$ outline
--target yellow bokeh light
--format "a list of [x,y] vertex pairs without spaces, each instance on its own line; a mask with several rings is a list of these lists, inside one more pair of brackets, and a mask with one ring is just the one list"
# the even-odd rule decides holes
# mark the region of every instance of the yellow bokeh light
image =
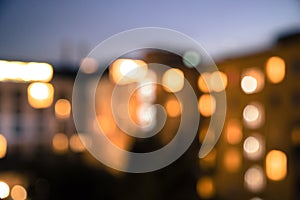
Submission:
[[230,173],[237,172],[241,167],[242,161],[242,157],[241,154],[237,148],[230,148],[225,152],[224,159],[224,165],[228,172],[232,172]]
[[71,136],[70,141],[70,147],[73,152],[78,153],[83,152],[85,149],[84,145],[80,138],[77,134],[75,134]]
[[177,92],[181,90],[184,86],[184,74],[180,69],[174,68],[166,71],[163,75],[162,79],[162,83],[167,92]]
[[197,192],[200,197],[204,199],[208,199],[212,198],[215,194],[215,187],[212,178],[211,178],[207,176],[199,179],[197,183]]
[[268,59],[266,65],[266,74],[269,81],[275,84],[280,83],[284,78],[286,73],[286,69],[285,62],[282,58],[275,56]]
[[226,134],[225,134],[227,142],[230,144],[238,144],[242,139],[243,135],[242,130],[242,126],[239,120],[233,119],[232,119],[228,121],[225,131],[226,131]]
[[144,61],[140,60],[126,59],[118,59],[112,63],[110,67],[110,71],[109,72],[110,76],[115,83],[118,84],[122,85],[131,83],[136,82],[142,81],[143,79],[146,75],[148,70],[148,66],[147,65]]
[[71,108],[71,104],[70,104],[69,100],[65,99],[59,99],[55,104],[55,113],[56,117],[62,119],[66,119],[70,117]]
[[266,183],[265,176],[263,172],[263,169],[259,166],[255,165],[247,170],[244,176],[244,180],[245,186],[249,191],[255,192],[259,192],[264,188]]
[[228,79],[226,74],[222,72],[218,71],[213,72],[210,76],[210,87],[211,87],[213,91],[217,92],[221,92],[221,91],[225,90],[226,86],[227,88]]
[[287,172],[287,157],[285,153],[281,151],[277,150],[273,150],[269,152],[266,157],[266,172],[267,176],[270,180],[277,181],[283,180],[286,176]]
[[0,159],[5,157],[7,152],[7,141],[5,137],[1,134],[0,135]]
[[54,91],[52,84],[48,83],[42,83],[36,82],[38,83],[31,83],[28,87],[28,101],[30,105],[34,108],[45,108],[50,107],[53,101]]
[[170,99],[167,101],[165,106],[168,114],[171,117],[178,117],[181,113],[181,105],[178,101],[177,99],[173,98],[171,99]]
[[251,94],[256,93],[260,91],[264,88],[265,80],[263,72],[260,69],[256,68],[252,68],[244,71],[242,76],[241,85],[242,90],[247,94]]
[[52,142],[53,150],[54,152],[59,154],[66,153],[68,150],[69,143],[68,142],[68,138],[65,134],[61,133],[58,133],[54,135]]
[[2,181],[0,181],[0,198],[3,199],[9,196],[10,190],[9,186],[7,185],[8,184]]
[[15,187],[14,185],[11,191],[11,196],[13,200],[25,200],[27,197],[27,192],[25,188],[23,186],[19,185],[15,185]]
[[200,114],[206,117],[208,117],[215,113],[216,107],[216,101],[214,97],[208,94],[204,94],[199,98],[198,107]]
[[10,61],[0,60],[0,81],[4,81],[25,82],[31,82],[35,81],[44,82],[48,82],[52,79],[53,75],[53,69],[51,65],[47,63],[30,62]]
[[210,92],[209,84],[210,80],[210,74],[206,72],[205,72],[201,74],[198,79],[198,87],[200,90],[201,91],[206,93]]

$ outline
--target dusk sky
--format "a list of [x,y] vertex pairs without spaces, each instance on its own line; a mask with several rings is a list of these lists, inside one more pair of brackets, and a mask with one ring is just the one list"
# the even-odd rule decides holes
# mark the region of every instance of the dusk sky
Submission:
[[[0,0],[0,59],[31,60],[46,61],[54,63],[58,63],[64,60],[75,62],[102,41],[114,34],[133,28],[148,27],[160,27],[173,29],[188,35],[197,41],[215,58],[225,57],[230,54],[249,51],[270,46],[279,34],[292,29],[300,29],[300,0],[294,0],[245,0],[238,1],[234,0],[220,1],[215,0],[195,1],[118,1],[114,0],[108,1],[80,1],[68,0],[64,1],[6,0]],[[60,53],[66,45],[71,50],[67,55]],[[62,59],[63,55],[67,56]]]

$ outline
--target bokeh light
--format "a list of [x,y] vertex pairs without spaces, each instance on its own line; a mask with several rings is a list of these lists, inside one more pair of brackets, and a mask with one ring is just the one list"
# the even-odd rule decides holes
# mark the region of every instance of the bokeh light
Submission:
[[216,92],[220,92],[224,90],[227,86],[228,80],[227,76],[224,72],[218,71],[214,71],[216,72],[211,73],[209,83],[211,84],[209,84],[212,90]]
[[51,65],[47,63],[30,62],[10,61],[0,60],[0,81],[4,81],[23,82],[36,82],[34,81],[43,82],[48,82],[52,79],[53,75],[53,69]]
[[277,84],[278,83],[282,82],[285,76],[286,70],[285,62],[282,58],[275,56],[274,57],[270,57],[267,61],[266,66],[266,73],[267,77],[271,83]]
[[232,147],[227,150],[224,155],[224,165],[228,172],[235,173],[233,172],[238,172],[240,170],[242,163],[242,159],[241,152],[236,148]]
[[208,117],[215,113],[216,107],[216,101],[214,97],[208,94],[203,94],[199,99],[198,103],[198,107],[200,114],[206,117]]
[[142,81],[143,79],[146,75],[148,70],[148,66],[147,65],[144,61],[140,60],[126,59],[118,59],[112,63],[110,67],[109,73],[111,78],[116,84],[123,85],[131,83],[136,82]]
[[255,129],[256,128],[260,127],[264,122],[264,110],[262,105],[256,102],[254,102],[249,104],[244,108],[243,113],[243,117],[245,125],[249,128]]
[[27,192],[25,188],[23,186],[19,185],[15,185],[15,187],[14,185],[11,191],[11,196],[13,200],[23,200],[27,199]]
[[70,148],[73,152],[78,153],[83,152],[85,149],[83,142],[82,142],[80,137],[76,134],[73,134],[70,138],[69,144],[70,142]]
[[259,92],[264,88],[265,80],[263,72],[259,69],[255,68],[251,68],[244,71],[242,75],[241,86],[242,90],[247,94],[250,94]]
[[52,105],[52,101],[53,103],[54,89],[51,83],[41,83],[37,82],[35,83],[31,83],[28,87],[28,101],[31,106],[38,109],[41,108],[46,108]]
[[98,68],[98,63],[95,58],[85,57],[87,58],[83,58],[81,61],[80,69],[83,73],[90,74],[95,73]]
[[254,197],[249,200],[264,200],[262,198],[258,197]]
[[139,125],[141,125],[141,128],[146,129],[148,130],[153,128],[156,123],[156,107],[150,104],[144,103],[139,106],[137,110],[137,116]]
[[212,149],[204,158],[200,159],[199,160],[200,166],[203,168],[212,168],[214,167],[216,163],[217,151],[216,149]]
[[164,87],[165,90],[169,92],[176,92],[181,91],[184,86],[184,74],[180,69],[176,68],[174,68],[167,70],[163,75],[162,79],[162,83]]
[[[156,76],[153,72],[149,70],[147,75],[146,79],[145,79],[141,82],[139,82],[139,86],[137,92],[137,96],[139,100],[139,101],[144,102],[153,102],[156,98],[156,85],[154,84],[156,80]],[[150,72],[152,73],[149,73]]]
[[243,145],[244,153],[246,157],[252,160],[256,160],[261,158],[264,152],[265,147],[264,144],[263,139],[258,135],[254,135],[246,138]]
[[263,170],[260,166],[256,165],[247,170],[244,176],[244,180],[245,186],[249,191],[256,193],[261,191],[264,189],[266,182],[265,176],[263,172]]
[[179,101],[175,98],[172,98],[168,99],[165,105],[167,113],[170,117],[178,117],[181,113],[181,105]]
[[200,178],[197,183],[197,192],[200,197],[204,199],[208,199],[212,198],[215,194],[215,187],[213,181],[214,180],[210,177],[206,176],[201,178]]
[[205,93],[207,93],[211,91],[210,84],[209,85],[210,81],[210,76],[211,74],[207,72],[205,72],[201,74],[198,78],[198,86],[199,90]]
[[62,154],[67,152],[68,151],[69,143],[68,138],[65,134],[61,133],[56,133],[58,134],[55,134],[52,141],[53,151],[58,154]]
[[248,94],[254,93],[257,88],[258,82],[257,84],[257,80],[254,77],[250,76],[245,76],[242,78],[241,85],[241,86],[244,92]]
[[266,172],[267,176],[270,180],[277,181],[283,180],[286,177],[287,173],[287,157],[285,153],[281,151],[277,150],[273,150],[269,152],[266,157]]
[[2,181],[0,181],[0,198],[3,199],[9,196],[10,190],[9,186],[7,185],[8,184]]
[[5,157],[7,152],[7,141],[4,135],[0,134],[0,159]]
[[55,104],[55,113],[56,117],[62,119],[66,119],[70,117],[71,108],[71,104],[70,104],[69,100],[65,99],[59,99]]
[[242,129],[242,125],[240,121],[236,119],[229,119],[226,126],[225,133],[226,139],[229,144],[237,144],[241,142],[243,136]]
[[198,66],[201,60],[201,58],[199,54],[195,51],[188,51],[184,53],[183,58],[183,62],[185,65],[186,66],[191,68],[194,67]]
[[300,145],[300,126],[297,126],[293,128],[291,134],[291,138],[292,144],[296,145]]

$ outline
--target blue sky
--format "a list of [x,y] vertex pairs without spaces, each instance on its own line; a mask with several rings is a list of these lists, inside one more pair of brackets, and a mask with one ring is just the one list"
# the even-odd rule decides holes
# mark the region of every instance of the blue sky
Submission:
[[231,0],[223,1],[211,0],[183,1],[157,1],[118,1],[114,0],[106,1],[92,0],[88,1],[70,0],[61,1],[55,0],[51,1],[19,0],[0,0],[0,59],[35,60],[59,63],[62,59],[62,46],[68,46],[70,51],[63,60],[75,62],[82,56],[102,41],[110,36],[119,32],[134,28],[151,26],[168,28],[176,30],[186,34],[198,41],[213,57],[218,58],[237,53],[251,51],[270,46],[278,34],[293,28],[300,28],[300,0],[265,0],[237,1]]

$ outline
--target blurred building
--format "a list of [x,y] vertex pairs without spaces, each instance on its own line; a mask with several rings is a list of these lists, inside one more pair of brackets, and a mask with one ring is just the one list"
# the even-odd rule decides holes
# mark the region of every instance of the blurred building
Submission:
[[248,55],[228,59],[217,63],[217,67],[228,76],[228,85],[226,89],[227,99],[227,113],[225,126],[217,147],[208,157],[203,159],[201,169],[208,171],[206,176],[211,179],[214,186],[214,196],[212,192],[210,198],[224,199],[299,199],[299,174],[298,170],[299,164],[299,124],[300,114],[299,110],[300,100],[300,85],[298,80],[300,76],[300,34],[291,36],[284,36],[270,49]]
[[[75,128],[71,109],[73,85],[77,71],[72,68],[55,66],[54,70],[49,64],[28,62],[0,61],[0,198],[28,193],[28,198],[35,199],[93,198],[126,199],[250,199],[300,199],[300,174],[297,169],[300,165],[300,109],[300,45],[299,34],[291,37],[283,37],[271,48],[260,52],[219,61],[217,65],[220,71],[210,72],[200,74],[183,61],[181,57],[168,52],[149,50],[140,54],[132,54],[116,60],[105,73],[96,91],[96,121],[83,111],[81,117],[90,130],[95,130],[99,125],[106,136],[118,147],[136,152],[146,152],[160,148],[168,143],[174,137],[180,123],[181,104],[172,93],[182,90],[183,78],[188,80],[195,92],[198,103],[198,111],[201,115],[199,126],[199,133],[191,146],[183,156],[167,168],[154,172],[139,175],[119,173],[102,165],[88,153],[82,143]],[[216,147],[203,159],[198,159],[198,153],[204,138],[214,136],[209,129],[210,117],[215,114],[217,104],[214,94],[225,90],[227,97],[227,113],[223,132]],[[146,139],[139,139],[126,135],[113,118],[136,134],[145,134],[158,124],[161,119],[153,105],[158,103],[165,107],[167,118],[163,128],[156,136]],[[139,74],[123,79],[127,72],[120,68],[128,62],[131,66],[139,67],[137,71],[143,74],[147,63],[158,63],[173,67],[160,76],[149,70],[141,81]],[[93,74],[97,69],[97,62],[87,57],[82,64],[82,73]],[[117,155],[111,155],[103,143],[98,149],[109,157],[127,166],[130,161]],[[110,108],[113,91],[117,85],[123,89],[117,93],[115,105],[118,112],[114,115]],[[133,92],[127,106],[121,101],[128,98],[128,92],[138,86],[138,90]],[[166,76],[163,86],[150,84]],[[89,84],[83,86],[84,92],[89,92]],[[139,128],[128,126],[132,122],[138,124]],[[85,145],[89,145],[90,139],[86,136]],[[6,193],[7,189],[6,182],[12,192]]]

